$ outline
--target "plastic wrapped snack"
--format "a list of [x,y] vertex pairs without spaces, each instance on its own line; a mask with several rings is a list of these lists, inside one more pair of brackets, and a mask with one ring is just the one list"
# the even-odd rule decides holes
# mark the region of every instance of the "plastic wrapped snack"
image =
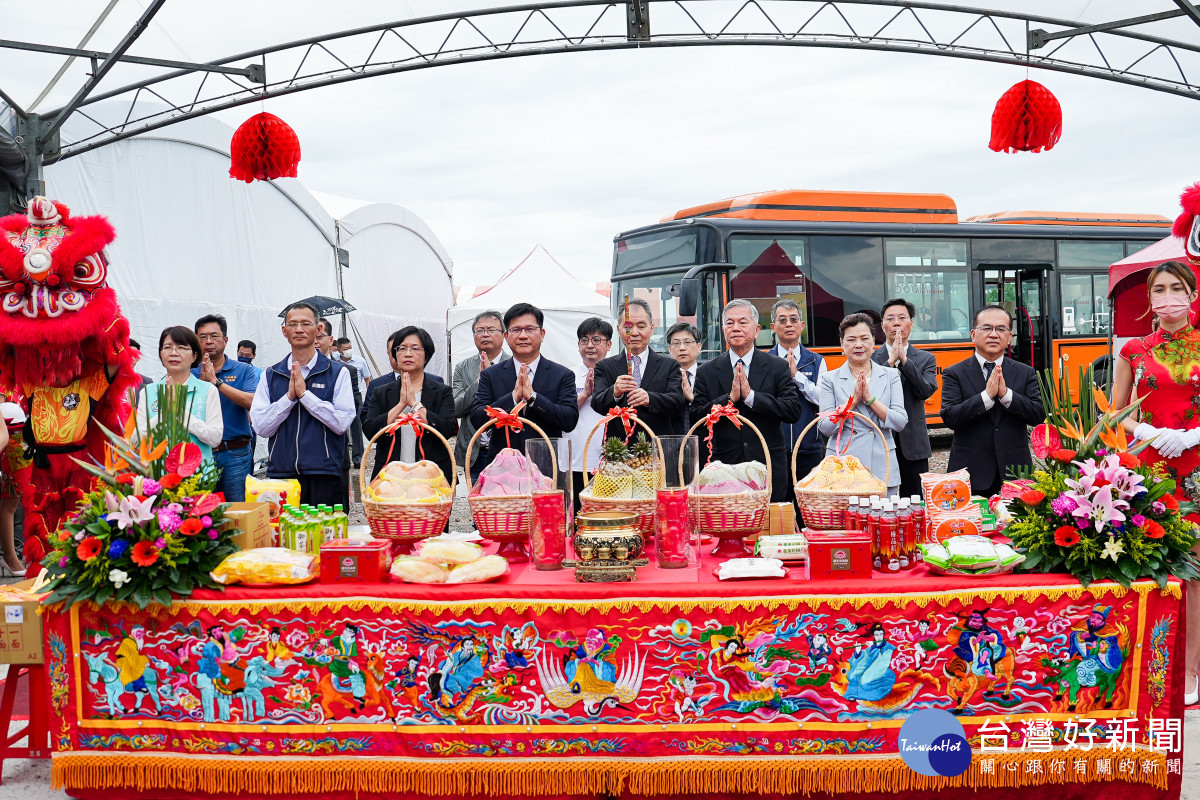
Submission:
[[947,511],[929,512],[928,523],[930,527],[932,541],[945,542],[952,538],[967,535],[980,535],[983,531],[983,517],[978,505],[972,504],[958,511]]
[[712,461],[704,467],[697,478],[694,491],[698,494],[731,494],[765,489],[766,468],[761,462],[753,461],[735,465],[728,465],[718,461]]
[[847,494],[868,495],[886,493],[887,486],[854,456],[848,455],[832,455],[824,458],[816,468],[796,483],[799,489],[820,490]]
[[774,558],[732,558],[720,563],[715,573],[719,580],[730,580],[785,577],[787,573],[781,560]]
[[542,476],[535,466],[532,480],[525,456],[520,452],[511,448],[503,448],[482,472],[470,492],[470,496],[505,496],[530,494],[536,488],[541,489],[552,488],[549,479]]
[[994,543],[984,536],[957,536],[944,544],[924,544],[919,546],[926,562],[934,572],[954,575],[987,575],[1008,573],[1024,561],[1024,556],[1007,545]]
[[303,553],[283,548],[260,548],[240,551],[225,558],[212,572],[213,579],[222,584],[229,585],[240,583],[255,585],[284,585],[304,583],[316,577],[318,569],[316,555],[309,553]]
[[922,473],[921,480],[927,510],[953,511],[963,509],[971,503],[971,489],[969,473],[965,468],[952,473]]
[[439,503],[451,499],[450,488],[440,468],[431,461],[424,460],[414,463],[390,461],[372,481],[367,490],[368,498],[376,502],[394,504],[430,504]]
[[495,555],[489,555],[470,563],[457,566],[450,570],[446,583],[453,584],[482,582],[492,580],[504,575],[508,569],[508,561],[503,556]]
[[947,568],[950,564],[950,554],[944,545],[940,544],[923,544],[918,546],[926,562],[933,567],[942,568]]
[[277,519],[284,504],[299,506],[302,502],[299,482],[294,479],[260,479],[248,474],[245,480],[245,494],[247,502],[265,502],[270,504],[270,515],[273,520]]
[[480,545],[468,542],[445,539],[432,539],[421,542],[417,554],[420,559],[432,563],[456,565],[471,563],[478,560],[482,557],[483,550]]
[[971,569],[989,568],[999,565],[1000,561],[995,545],[985,537],[973,535],[955,536],[944,543],[950,558],[950,563],[955,566]]
[[390,574],[395,578],[406,583],[438,584],[447,582],[448,570],[442,565],[428,562],[416,557],[406,557],[397,558],[390,568]]

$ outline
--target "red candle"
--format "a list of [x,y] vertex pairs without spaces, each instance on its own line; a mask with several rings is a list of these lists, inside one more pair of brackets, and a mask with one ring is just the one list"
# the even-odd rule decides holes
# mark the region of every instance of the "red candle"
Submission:
[[564,493],[560,490],[534,492],[532,496],[533,508],[533,521],[530,538],[535,569],[544,571],[561,569],[561,562],[566,558],[566,518]]
[[692,535],[692,527],[689,520],[688,488],[661,489],[657,490],[657,538],[655,544],[657,563],[662,568],[685,568],[688,564],[688,550]]

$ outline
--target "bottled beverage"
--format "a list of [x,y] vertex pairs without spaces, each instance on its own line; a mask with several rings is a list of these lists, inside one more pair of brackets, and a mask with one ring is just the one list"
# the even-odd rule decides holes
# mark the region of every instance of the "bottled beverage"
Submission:
[[301,552],[309,552],[311,544],[310,529],[310,521],[307,511],[307,507],[304,507],[297,515],[292,533],[291,549]]
[[847,509],[845,513],[844,529],[851,531],[858,530],[858,509],[859,497],[850,495]]
[[320,505],[318,518],[320,524],[321,538],[318,544],[318,549],[320,544],[332,541],[338,537],[338,528],[332,507],[328,505]]
[[879,535],[881,543],[881,563],[884,570],[888,572],[900,572],[898,522],[891,500],[883,500],[879,515]]
[[880,536],[880,500],[876,497],[871,497],[867,520],[867,525],[866,529],[871,543],[872,561],[874,569],[881,569],[883,565]]
[[338,530],[337,538],[344,539],[348,539],[348,516],[345,512],[342,504],[334,504],[335,523]]
[[280,547],[287,547],[291,525],[291,507],[284,505],[281,510],[276,529],[276,541]]
[[902,498],[898,500],[897,517],[897,523],[899,535],[900,549],[899,560],[902,571],[909,569],[914,565],[915,539],[915,530],[909,498]]
[[[916,535],[916,541],[923,543],[928,543],[926,531],[926,510],[923,502],[920,496],[915,494],[910,497],[910,502],[913,512]],[[918,559],[920,559],[920,554],[917,550]]]

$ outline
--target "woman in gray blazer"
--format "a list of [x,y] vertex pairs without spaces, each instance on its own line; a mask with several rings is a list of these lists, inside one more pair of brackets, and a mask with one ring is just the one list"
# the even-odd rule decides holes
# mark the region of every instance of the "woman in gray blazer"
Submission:
[[[908,421],[899,370],[873,363],[871,359],[875,347],[874,326],[870,317],[862,313],[855,313],[844,318],[839,326],[841,346],[847,361],[840,367],[821,375],[818,384],[821,414],[841,410],[852,397],[856,400],[852,408],[878,425],[884,435],[883,442],[872,428],[856,417],[844,424],[841,437],[841,453],[855,456],[879,479],[888,483],[888,496],[897,494],[900,478],[892,432],[903,430]],[[837,424],[823,417],[817,426],[827,438],[826,455],[837,455]]]

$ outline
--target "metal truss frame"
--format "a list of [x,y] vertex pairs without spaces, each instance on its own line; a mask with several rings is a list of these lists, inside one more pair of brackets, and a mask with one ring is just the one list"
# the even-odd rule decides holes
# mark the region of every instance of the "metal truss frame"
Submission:
[[[1076,74],[1200,99],[1200,45],[1138,32],[1138,27],[1179,17],[1194,33],[1200,14],[1190,0],[1173,0],[1175,10],[1094,25],[1003,10],[896,0],[553,0],[544,2],[425,17],[343,31],[254,50],[202,64],[186,65],[104,93],[91,92],[103,74],[98,70],[68,105],[39,118],[36,155],[47,164],[183,120],[269,98],[371,77],[441,66],[526,56],[638,48],[725,45],[826,47],[948,56]],[[129,32],[119,53],[99,54],[102,71],[119,62],[138,31]],[[91,123],[73,127],[71,137],[58,130],[69,116]],[[116,104],[120,114],[96,113],[98,103]],[[152,64],[156,59],[124,57],[133,63]],[[251,76],[245,64],[258,66]]]

